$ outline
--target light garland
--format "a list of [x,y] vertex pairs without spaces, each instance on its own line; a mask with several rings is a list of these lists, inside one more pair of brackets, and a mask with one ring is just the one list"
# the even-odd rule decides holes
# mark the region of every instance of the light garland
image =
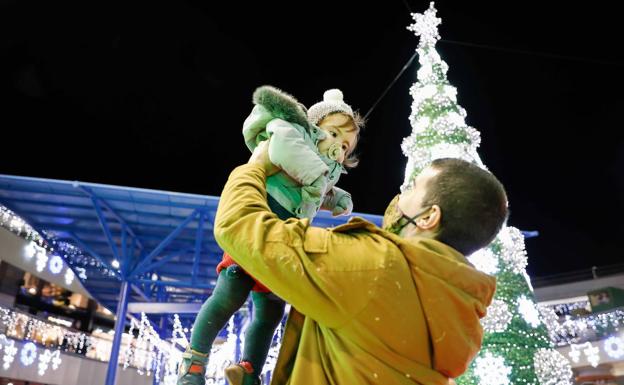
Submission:
[[45,349],[43,353],[39,354],[39,358],[38,371],[39,376],[43,376],[48,369],[52,360],[52,369],[56,371],[62,362],[62,360],[60,357],[60,351],[56,349],[53,353],[50,349]]
[[189,344],[188,339],[183,328],[178,314],[174,314],[174,319],[172,337],[174,341],[185,347]]
[[518,310],[526,322],[533,327],[537,327],[542,323],[539,317],[539,313],[533,301],[522,295],[518,300]]
[[510,384],[509,377],[511,373],[511,367],[507,366],[503,357],[494,355],[490,352],[487,352],[476,359],[475,373],[480,380],[480,385],[506,385]]
[[68,267],[64,275],[64,280],[67,285],[71,285],[75,277],[75,275],[73,271],[69,268]]
[[488,308],[486,317],[481,319],[481,323],[485,331],[489,333],[498,333],[506,331],[514,315],[509,310],[509,306],[503,301],[498,299],[494,299]]
[[2,357],[3,363],[3,369],[7,371],[10,367],[18,350],[15,345],[15,341],[7,339],[4,335],[0,334],[0,349],[4,350],[3,359]]
[[483,248],[474,253],[467,257],[470,263],[474,265],[477,269],[487,274],[491,275],[495,275],[499,270],[497,257],[494,254],[489,248]]
[[502,248],[500,255],[504,265],[511,269],[512,272],[516,274],[521,274],[525,273],[526,267],[528,262],[526,250],[525,251],[524,237],[519,229],[509,226],[504,226],[502,230],[499,233],[497,237],[501,244]]
[[571,379],[573,374],[571,366],[567,359],[554,349],[539,348],[535,354],[533,360],[535,373],[541,385],[572,385]]
[[616,309],[610,312],[585,315],[575,317],[568,315],[561,317],[556,316],[556,309],[561,305],[553,306],[540,306],[540,315],[549,333],[550,338],[556,346],[562,346],[576,344],[588,339],[593,339],[597,337],[604,337],[618,333],[624,324],[624,311],[620,309]]
[[581,351],[584,355],[591,366],[596,367],[598,366],[600,360],[598,347],[593,346],[591,342],[586,342],[582,344],[570,344],[570,351],[568,355],[574,363],[578,363],[580,360]]
[[43,237],[19,216],[4,206],[0,204],[0,227],[3,227],[24,239],[32,241],[40,247],[52,251]]

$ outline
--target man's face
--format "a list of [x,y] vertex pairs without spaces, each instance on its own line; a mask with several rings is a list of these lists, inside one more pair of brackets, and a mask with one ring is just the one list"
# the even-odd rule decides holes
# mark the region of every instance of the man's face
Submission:
[[425,208],[423,205],[423,201],[427,193],[429,185],[429,181],[435,177],[440,171],[430,166],[422,171],[416,178],[413,185],[413,188],[407,191],[403,192],[400,196],[398,205],[400,209],[405,215],[410,217],[422,212]]
[[[411,189],[401,194],[390,203],[384,215],[384,222],[383,226],[385,230],[389,231],[401,236],[420,234],[423,231],[430,229],[431,222],[427,221],[418,226],[417,219],[423,217],[433,207],[423,207],[423,201],[427,193],[431,179],[435,177],[439,171],[428,166],[417,176]],[[440,210],[437,206],[435,210]]]

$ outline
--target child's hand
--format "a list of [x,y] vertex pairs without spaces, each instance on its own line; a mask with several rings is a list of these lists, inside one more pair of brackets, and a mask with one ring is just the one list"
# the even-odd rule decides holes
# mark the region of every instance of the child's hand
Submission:
[[350,215],[353,209],[353,203],[350,194],[346,194],[341,197],[332,211],[332,215],[335,216],[344,215]]
[[269,140],[265,140],[259,144],[254,150],[248,162],[250,164],[254,163],[260,165],[264,170],[267,176],[272,175],[280,171],[280,168],[274,165],[270,160],[268,153],[269,144]]

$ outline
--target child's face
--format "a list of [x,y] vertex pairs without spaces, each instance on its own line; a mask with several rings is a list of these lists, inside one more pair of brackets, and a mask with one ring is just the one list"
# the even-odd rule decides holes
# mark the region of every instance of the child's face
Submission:
[[357,131],[351,118],[347,115],[340,113],[335,113],[327,116],[319,122],[319,127],[326,133],[326,138],[318,142],[318,146],[319,152],[342,164],[347,156],[354,148],[357,138]]

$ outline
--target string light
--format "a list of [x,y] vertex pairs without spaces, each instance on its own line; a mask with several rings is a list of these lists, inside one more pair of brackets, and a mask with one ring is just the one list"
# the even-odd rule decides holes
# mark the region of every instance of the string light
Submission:
[[549,349],[539,348],[535,354],[533,359],[535,372],[538,379],[539,379],[540,385],[573,385],[571,379],[573,374],[571,366],[567,359],[554,349]]
[[75,277],[75,275],[73,271],[69,268],[67,268],[65,273],[64,276],[64,280],[66,285],[70,285],[72,284]]
[[510,384],[509,377],[511,373],[511,367],[507,366],[503,357],[494,355],[490,352],[487,352],[476,359],[476,365],[475,374],[479,377],[481,385],[506,385]]
[[499,270],[498,265],[498,260],[492,251],[488,248],[482,248],[466,258],[479,270],[487,274],[492,275],[496,274]]
[[494,299],[488,308],[486,317],[480,320],[485,331],[489,333],[497,333],[504,332],[508,327],[514,315],[509,310],[508,305],[503,301],[498,299]]
[[518,310],[523,317],[526,322],[532,326],[535,327],[539,326],[541,322],[539,317],[539,313],[533,301],[524,296],[523,296],[518,299]]
[[0,347],[3,347],[4,352],[3,357],[3,369],[7,371],[10,367],[18,350],[15,345],[15,341],[7,339],[5,335],[0,335],[0,343],[1,341]]

